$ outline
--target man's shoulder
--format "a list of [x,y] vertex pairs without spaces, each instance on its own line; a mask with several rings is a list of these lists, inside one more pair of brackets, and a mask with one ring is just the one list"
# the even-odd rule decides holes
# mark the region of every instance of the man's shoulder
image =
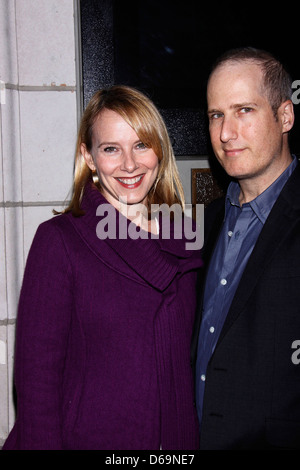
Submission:
[[223,216],[225,209],[225,196],[213,200],[205,209],[205,213],[204,211],[205,217],[205,224],[211,225],[217,219],[218,219]]
[[208,206],[205,209],[205,213],[209,214],[210,213],[217,212],[223,209],[224,209],[225,200],[225,196],[222,196],[210,202]]

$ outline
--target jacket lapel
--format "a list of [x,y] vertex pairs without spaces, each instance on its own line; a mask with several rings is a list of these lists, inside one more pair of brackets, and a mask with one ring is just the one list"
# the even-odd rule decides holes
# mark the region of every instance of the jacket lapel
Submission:
[[253,250],[241,279],[233,300],[220,335],[218,343],[222,340],[228,330],[240,314],[247,303],[253,291],[265,269],[268,264],[276,254],[276,253],[300,219],[300,170],[298,166],[282,191],[275,204],[262,230],[258,240]]

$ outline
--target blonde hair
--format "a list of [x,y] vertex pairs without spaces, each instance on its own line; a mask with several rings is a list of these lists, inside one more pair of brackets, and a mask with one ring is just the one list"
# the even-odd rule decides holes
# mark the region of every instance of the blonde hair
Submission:
[[170,206],[175,203],[179,203],[184,209],[184,194],[177,167],[172,147],[164,121],[156,107],[150,99],[136,89],[126,86],[113,86],[106,89],[100,90],[93,95],[83,114],[78,134],[76,149],[73,191],[71,202],[64,212],[71,212],[75,217],[85,214],[80,206],[84,191],[88,182],[92,181],[92,172],[86,163],[81,152],[81,147],[83,143],[90,153],[92,146],[93,125],[100,113],[105,109],[117,112],[134,130],[143,143],[148,147],[153,149],[159,160],[159,168],[156,180],[148,195],[148,206],[165,203]]

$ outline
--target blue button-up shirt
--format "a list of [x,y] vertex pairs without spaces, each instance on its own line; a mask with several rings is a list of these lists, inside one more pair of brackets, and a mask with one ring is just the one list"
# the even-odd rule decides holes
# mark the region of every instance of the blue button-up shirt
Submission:
[[207,365],[214,351],[222,328],[243,272],[262,228],[277,198],[298,162],[295,157],[289,166],[272,185],[252,201],[241,206],[239,202],[240,188],[237,182],[231,182],[226,195],[225,206],[225,216],[221,232],[208,269],[204,295],[203,312],[198,344],[196,371],[196,402],[198,415],[200,424],[202,417],[202,409]]

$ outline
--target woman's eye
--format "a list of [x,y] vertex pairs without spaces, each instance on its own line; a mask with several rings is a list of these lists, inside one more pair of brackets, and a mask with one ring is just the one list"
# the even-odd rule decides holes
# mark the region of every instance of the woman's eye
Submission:
[[117,151],[117,148],[112,146],[107,146],[109,147],[106,147],[103,149],[105,153],[112,153]]
[[145,149],[148,147],[142,142],[140,142],[135,146],[139,149]]

